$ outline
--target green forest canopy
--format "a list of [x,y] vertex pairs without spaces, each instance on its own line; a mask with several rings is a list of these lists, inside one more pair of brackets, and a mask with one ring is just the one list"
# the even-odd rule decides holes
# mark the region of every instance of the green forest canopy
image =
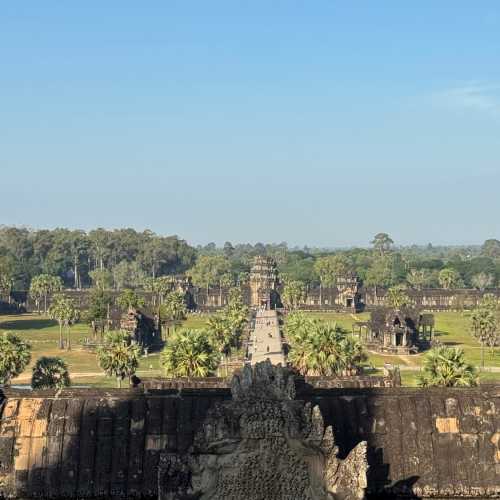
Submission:
[[[61,228],[50,230],[31,230],[26,228],[2,226],[0,230],[0,295],[8,289],[27,290],[33,277],[43,273],[61,277],[65,287],[84,288],[92,285],[92,276],[108,273],[110,286],[119,288],[126,277],[132,276],[138,287],[144,278],[187,273],[197,265],[195,275],[203,276],[205,284],[209,275],[212,285],[242,282],[248,275],[253,258],[258,255],[272,256],[278,264],[282,280],[300,281],[309,287],[329,283],[334,276],[324,276],[320,273],[350,272],[358,275],[367,285],[390,286],[402,284],[416,288],[443,287],[443,278],[451,274],[457,277],[456,284],[464,287],[489,288],[498,286],[500,277],[500,240],[489,239],[481,246],[397,246],[385,232],[376,235],[370,247],[345,249],[291,248],[284,242],[277,244],[233,244],[227,241],[221,248],[213,243],[203,246],[193,247],[177,236],[162,236],[148,230],[140,232],[130,228],[110,230],[99,228],[88,232]],[[207,265],[208,275],[199,267]],[[442,273],[443,269],[456,271]]]

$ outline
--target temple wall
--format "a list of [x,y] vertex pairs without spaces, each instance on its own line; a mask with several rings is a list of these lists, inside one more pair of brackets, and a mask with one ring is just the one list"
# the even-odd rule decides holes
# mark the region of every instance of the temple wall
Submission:
[[[484,291],[473,289],[426,289],[422,290],[407,290],[408,295],[413,299],[416,306],[429,310],[453,310],[470,309],[476,306],[485,293],[493,294],[500,298],[500,289],[491,289]],[[307,289],[305,300],[298,307],[303,310],[352,310],[346,306],[346,297],[354,295],[350,292],[345,295],[337,287],[322,288],[321,293],[319,287],[312,287]],[[216,311],[228,303],[229,287],[212,287],[208,289],[195,287],[188,288],[190,306],[204,312]],[[360,301],[367,309],[386,305],[386,290],[379,287],[360,287],[358,295]],[[89,290],[68,290],[63,292],[72,298],[81,310],[88,308]],[[36,306],[26,293],[20,303],[29,313],[37,310]],[[243,285],[242,290],[243,300],[250,305],[251,301],[251,290],[249,285]],[[152,294],[148,292],[138,292],[150,307],[152,301]],[[114,303],[120,294],[119,292],[110,292]],[[50,296],[48,302],[50,305]]]
[[[157,498],[157,466],[161,450],[168,448],[185,452],[191,445],[194,433],[212,405],[231,396],[228,389],[185,389],[159,390],[77,390],[32,392],[9,390],[2,396],[0,424],[0,492],[11,498]],[[386,499],[390,484],[400,493],[444,498],[463,497],[491,498],[500,492],[500,386],[487,386],[471,389],[415,389],[405,388],[315,389],[305,385],[298,388],[298,398],[319,404],[327,425],[332,425],[341,454],[345,456],[362,439],[369,443],[369,491]]]

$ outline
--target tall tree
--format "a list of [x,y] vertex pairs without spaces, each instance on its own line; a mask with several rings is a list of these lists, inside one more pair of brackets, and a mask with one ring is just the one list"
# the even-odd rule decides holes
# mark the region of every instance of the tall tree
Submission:
[[219,285],[223,276],[229,273],[231,269],[229,260],[219,255],[201,255],[196,262],[195,266],[190,270],[188,271],[188,275],[191,276],[193,283],[197,286],[206,288],[208,293],[209,287]]
[[140,308],[145,306],[145,302],[143,298],[138,295],[134,290],[130,289],[124,289],[120,295],[117,299],[117,303],[120,308],[127,310],[130,308]]
[[168,293],[164,301],[161,305],[159,309],[162,320],[166,320],[173,323],[175,328],[175,323],[186,318],[187,312],[186,300],[185,293],[181,291],[173,291]]
[[0,301],[4,297],[9,300],[11,291],[14,283],[13,275],[10,269],[5,261],[0,260]]
[[133,288],[143,284],[144,283],[145,275],[143,271],[137,262],[130,262],[123,260],[112,268],[112,272],[115,288],[116,290],[120,290],[124,288]]
[[93,286],[102,290],[108,290],[112,287],[113,281],[113,276],[110,270],[97,268],[89,272],[89,275],[91,279]]
[[487,294],[483,299],[479,306],[474,309],[471,314],[471,334],[481,344],[481,366],[484,370],[484,350],[486,346],[493,348],[498,342],[500,338],[500,306],[496,297]]
[[79,311],[76,307],[73,300],[61,294],[56,294],[53,299],[48,311],[49,316],[57,321],[59,325],[59,348],[64,350],[63,327],[66,329],[66,349],[71,351],[71,327],[79,318]]
[[149,277],[143,278],[143,287],[146,292],[151,292],[152,296],[152,302],[154,307],[160,305],[163,301],[166,295],[170,292],[175,288],[175,278],[172,276],[162,276],[155,278]]
[[447,289],[457,288],[461,286],[462,282],[460,274],[456,270],[452,268],[445,268],[440,271],[439,276],[439,283],[442,288]]
[[46,274],[41,274],[33,278],[30,285],[30,296],[34,298],[36,304],[40,313],[40,301],[43,297],[44,305],[44,313],[47,314],[47,309],[48,295],[61,291],[63,286],[62,281],[58,276],[53,276]]
[[429,284],[430,278],[428,270],[424,269],[411,269],[406,276],[406,280],[411,287],[417,290],[421,290],[424,286]]
[[330,255],[318,258],[314,264],[314,270],[319,279],[320,287],[320,304],[323,303],[322,295],[323,287],[335,287],[338,277],[346,276],[351,270],[351,265],[348,258],[340,253],[336,255]]
[[282,300],[285,305],[292,310],[297,308],[299,304],[305,300],[306,295],[306,291],[305,286],[302,282],[298,281],[290,281],[285,284],[282,295]]
[[472,285],[482,291],[492,286],[494,282],[494,276],[490,274],[482,272],[472,276],[471,281]]
[[484,256],[496,259],[500,258],[500,241],[496,239],[487,239],[482,246],[481,252]]
[[88,261],[90,249],[90,243],[84,231],[77,230],[75,231],[71,231],[69,235],[69,250],[71,257],[73,269],[74,288],[78,289],[82,288],[81,265],[87,261]]
[[218,352],[223,356],[226,361],[231,351],[233,332],[232,326],[227,316],[222,313],[211,315],[207,321],[207,331],[211,343]]
[[149,269],[151,278],[155,278],[161,265],[166,261],[165,248],[161,238],[155,235],[151,234],[143,246],[142,253],[142,261],[145,267]]
[[366,285],[371,286],[389,287],[394,284],[392,277],[392,273],[391,260],[389,256],[385,255],[381,255],[374,259],[372,264],[368,270],[366,274],[366,280],[365,278]]
[[105,320],[108,318],[110,306],[112,305],[112,296],[107,292],[99,288],[92,288],[89,294],[89,307],[85,314],[85,318],[91,324],[94,337],[96,341],[98,324],[100,326],[101,340],[103,339],[105,324]]
[[113,243],[111,233],[102,228],[98,228],[89,232],[88,237],[91,244],[90,251],[94,261],[94,269],[104,270],[105,269],[111,255]]
[[389,252],[394,242],[387,233],[377,233],[371,242],[374,248],[381,256]]

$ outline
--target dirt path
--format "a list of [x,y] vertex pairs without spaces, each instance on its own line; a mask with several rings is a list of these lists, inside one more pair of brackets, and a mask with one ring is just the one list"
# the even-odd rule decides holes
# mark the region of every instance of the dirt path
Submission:
[[[106,376],[105,372],[70,372],[71,379],[78,378],[82,378]],[[16,383],[30,381],[31,379],[31,374],[23,374],[14,379],[13,378],[11,383],[16,384]],[[135,373],[139,375],[142,374],[157,374],[161,372],[161,370],[139,370]]]

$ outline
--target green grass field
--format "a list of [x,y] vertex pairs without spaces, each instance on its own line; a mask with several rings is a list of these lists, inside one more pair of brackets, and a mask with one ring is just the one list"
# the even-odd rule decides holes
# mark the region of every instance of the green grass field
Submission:
[[[93,385],[107,387],[115,387],[117,380],[106,376],[98,365],[95,353],[82,348],[85,338],[92,338],[92,333],[88,325],[84,323],[78,323],[71,328],[71,337],[72,351],[59,350],[59,327],[57,322],[37,314],[25,314],[23,315],[10,315],[0,316],[0,333],[7,331],[17,334],[30,343],[32,358],[28,368],[12,383],[22,385],[29,384],[31,377],[32,368],[37,359],[43,356],[56,356],[65,360],[69,368],[72,383],[80,385]],[[160,376],[162,372],[159,362],[159,354],[155,353],[141,359],[138,372],[138,376]],[[204,327],[209,315],[193,314],[174,328],[178,329],[182,327],[197,329]],[[65,340],[66,340],[66,332],[62,332]]]
[[[481,358],[481,345],[470,335],[470,322],[469,313],[449,312],[434,312],[436,322],[435,337],[445,345],[463,348],[468,362],[479,367]],[[385,355],[370,352],[368,364],[380,368],[386,363],[398,365],[402,368],[402,380],[404,385],[416,385],[418,373],[426,353],[408,356]],[[350,333],[352,330],[352,326],[355,321],[365,321],[369,319],[369,313],[354,315],[347,313],[308,313],[312,317],[327,321],[335,322]],[[500,382],[500,372],[488,372],[488,368],[500,368],[500,349],[496,348],[492,351],[485,349],[485,371],[479,375],[482,382]]]
[[[0,332],[12,331],[31,343],[32,361],[25,371],[15,383],[26,384],[30,382],[32,364],[41,356],[59,356],[67,362],[74,384],[114,387],[116,383],[114,379],[106,377],[98,365],[95,353],[82,349],[83,340],[92,335],[88,325],[80,323],[71,328],[72,348],[70,352],[58,349],[59,328],[56,322],[36,314],[0,316]],[[436,337],[446,345],[463,347],[469,362],[477,366],[479,365],[481,352],[479,344],[469,333],[469,318],[467,313],[447,312],[435,313],[436,323]],[[416,378],[425,354],[406,356],[385,355],[370,352],[367,365],[379,370],[386,363],[400,366],[404,385],[416,385]],[[350,332],[355,321],[365,321],[369,319],[369,313],[354,315],[347,313],[309,313],[311,317],[333,322]],[[487,371],[489,367],[500,368],[500,349],[496,348],[492,353],[486,349],[485,360],[486,369],[480,376],[483,382],[500,382],[500,372]],[[162,372],[159,363],[159,353],[141,358],[138,376],[160,376]],[[192,314],[175,329],[182,327],[196,329],[204,328],[209,315],[203,314]]]
[[[0,332],[9,331],[15,333],[31,344],[31,352],[32,356],[31,363],[19,378],[12,383],[28,384],[30,380],[32,367],[38,358],[42,356],[57,356],[65,360],[68,365],[73,384],[114,386],[117,382],[113,379],[106,377],[98,365],[95,353],[82,349],[84,338],[93,336],[87,324],[80,323],[71,328],[71,335],[72,351],[59,350],[59,326],[56,322],[38,315],[26,314],[17,316],[0,316]],[[158,354],[153,354],[146,357],[141,358],[139,372],[139,376],[148,374],[152,376],[156,376],[161,374]]]

